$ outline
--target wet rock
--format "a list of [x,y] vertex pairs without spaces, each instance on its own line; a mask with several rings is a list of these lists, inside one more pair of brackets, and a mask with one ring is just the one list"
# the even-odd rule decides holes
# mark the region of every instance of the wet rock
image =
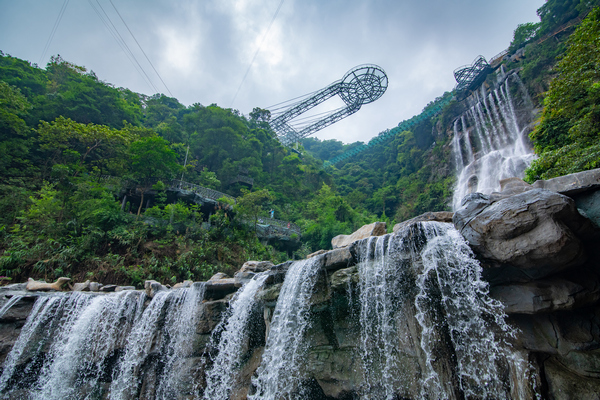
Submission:
[[123,291],[134,290],[136,289],[135,286],[117,286],[114,291],[117,292]]
[[102,292],[114,292],[116,290],[117,286],[118,285],[105,285],[99,290]]
[[146,294],[149,298],[153,298],[158,291],[167,290],[167,287],[158,282],[154,280],[149,280],[145,281],[144,286]]
[[19,283],[11,284],[1,287],[0,288],[0,292],[20,291],[25,291],[26,289],[27,284],[26,282],[24,283]]
[[267,287],[259,292],[258,291],[257,297],[262,300],[266,302],[271,302],[276,301],[279,295],[281,288],[283,284],[282,283],[278,283]]
[[229,278],[227,274],[221,273],[217,273],[206,282],[206,293],[205,297],[212,299],[221,299],[231,293],[235,292],[238,288],[238,287],[234,278]]
[[574,309],[595,304],[600,300],[600,280],[597,274],[590,271],[579,271],[571,280],[560,277],[549,279],[543,279],[528,283],[495,286],[490,289],[490,295],[503,303],[507,314],[521,313],[528,314]]
[[453,220],[456,227],[468,241],[472,249],[482,258],[503,265],[509,265],[521,271],[521,276],[505,274],[504,279],[508,281],[538,279],[569,268],[580,265],[586,260],[586,255],[582,244],[578,236],[583,237],[594,232],[590,221],[580,215],[575,207],[573,200],[565,196],[545,190],[536,189],[516,195],[492,203],[486,196],[480,195],[467,196],[463,207],[455,213]]
[[193,283],[193,281],[189,280],[185,280],[185,281],[175,284],[172,288],[174,289],[187,288],[191,287]]
[[406,221],[401,222],[393,226],[393,232],[395,233],[409,225],[418,222],[432,221],[443,222],[452,222],[453,214],[452,212],[440,211],[442,212],[427,212],[421,215]]
[[73,291],[90,291],[90,280],[86,280],[86,281],[82,283],[78,282],[79,283],[74,283],[73,287]]
[[325,269],[330,270],[335,270],[341,268],[347,267],[355,263],[353,255],[348,247],[343,247],[336,249],[332,250],[325,253],[325,258],[324,265]]
[[514,314],[509,316],[509,321],[519,329],[517,346],[531,351],[553,355],[565,355],[573,351],[587,351],[600,348],[600,307],[594,306],[574,310],[530,315],[522,314]]
[[223,311],[226,311],[228,305],[228,301],[222,299],[218,300],[210,301],[203,302],[202,312],[200,316],[196,330],[196,333],[201,334],[207,334],[211,332],[218,325],[221,320]]
[[287,261],[285,262],[271,267],[269,274],[269,276],[265,282],[266,285],[277,283],[283,283],[286,274],[293,262],[291,261]]
[[238,272],[234,275],[235,283],[237,287],[241,287],[245,283],[253,279],[256,274],[262,272],[269,270],[274,264],[269,261],[246,261],[242,266]]
[[43,281],[36,281],[30,277],[25,288],[30,291],[46,291],[50,290],[61,291],[65,284],[71,281],[71,278],[61,277],[53,283],[47,283]]
[[330,278],[330,286],[333,291],[341,291],[346,292],[351,285],[355,285],[359,282],[358,272],[358,268],[355,266],[351,267],[338,270],[333,273]]
[[554,358],[550,358],[544,362],[544,369],[548,390],[548,398],[553,399],[564,399],[593,400],[598,399],[598,393],[600,393],[600,379],[585,377],[571,371]]
[[92,292],[97,292],[101,289],[103,285],[101,283],[97,282],[91,282],[89,286],[89,290]]
[[387,226],[385,222],[375,222],[370,224],[369,224],[362,227],[350,235],[339,235],[333,238],[331,242],[332,244],[332,248],[334,249],[342,247],[347,246],[356,241],[372,236],[379,236],[383,235],[387,233]]

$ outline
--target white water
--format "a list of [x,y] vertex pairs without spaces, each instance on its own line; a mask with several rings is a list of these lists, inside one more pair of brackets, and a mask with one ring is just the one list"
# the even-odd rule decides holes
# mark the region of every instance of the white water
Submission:
[[[158,292],[144,311],[146,295],[138,291],[127,291],[109,294],[97,294],[77,292],[40,297],[36,302],[12,350],[8,355],[0,381],[0,393],[33,400],[86,399],[104,398],[108,393],[109,399],[131,399],[138,393],[142,378],[140,368],[152,352],[157,353],[164,371],[158,378],[153,398],[162,399],[174,399],[181,391],[180,368],[177,364],[191,354],[194,334],[204,293],[204,283],[185,289]],[[23,376],[34,382],[25,386],[18,384]]]
[[242,357],[247,349],[248,333],[248,324],[255,301],[256,295],[269,275],[264,273],[257,276],[242,287],[231,301],[227,316],[223,319],[221,323],[213,332],[213,336],[220,334],[217,356],[213,360],[213,366],[207,373],[206,378],[207,384],[203,398],[207,400],[224,400],[228,399],[242,364]]
[[404,335],[398,331],[397,318],[398,307],[394,300],[398,289],[394,284],[395,279],[393,261],[389,256],[389,235],[379,237],[372,237],[367,240],[366,250],[362,255],[362,261],[358,267],[360,279],[360,320],[361,336],[360,347],[365,384],[362,393],[364,399],[393,399],[398,385],[398,375],[407,372],[397,370],[398,362],[398,354],[396,350],[399,338]]
[[[454,355],[446,361],[452,365],[462,393],[471,398],[507,398],[497,368],[498,363],[505,363],[506,347],[495,335],[492,327],[509,336],[512,330],[505,324],[501,304],[488,297],[488,284],[481,280],[481,268],[464,240],[451,224],[424,222],[394,235],[367,239],[363,243],[362,260],[359,265],[361,310],[360,314],[362,362],[365,384],[361,391],[361,399],[393,400],[399,394],[417,391],[423,399],[456,398],[446,368],[440,365],[440,349]],[[443,342],[444,331],[449,333],[449,343]],[[410,320],[416,320],[419,329],[410,326]]]
[[518,114],[510,91],[515,82],[521,98],[521,103],[525,108],[522,112],[529,113],[529,122],[533,117],[533,108],[527,92],[516,74],[511,74],[494,90],[486,94],[483,86],[474,95],[477,101],[467,112],[454,122],[453,152],[457,170],[457,182],[453,199],[453,210],[458,209],[463,198],[469,193],[476,192],[487,194],[500,190],[499,180],[512,177],[521,177],[533,159],[534,155],[527,138],[527,126],[519,126]]
[[23,296],[16,295],[12,297],[0,308],[0,318],[2,318],[10,309],[13,306],[23,298]]
[[140,368],[143,362],[152,351],[158,351],[160,358],[164,364],[163,375],[158,378],[158,387],[154,388],[156,392],[155,399],[173,399],[182,391],[182,382],[180,378],[185,375],[181,368],[175,368],[176,364],[191,355],[194,335],[205,290],[205,283],[194,283],[190,288],[168,291],[158,291],[127,337],[125,348],[125,353],[120,363],[120,367],[110,387],[110,399],[119,399],[126,400],[134,397],[142,380],[142,376]]
[[416,318],[422,328],[421,345],[427,355],[428,375],[424,377],[424,389],[433,397],[442,398],[450,396],[442,382],[438,379],[431,363],[434,356],[428,349],[432,348],[433,332],[436,328],[434,321],[427,316],[435,291],[440,293],[444,319],[447,324],[457,364],[456,368],[460,387],[467,398],[487,398],[501,399],[506,397],[497,367],[498,362],[506,362],[507,345],[497,338],[492,328],[493,325],[506,335],[512,335],[512,329],[505,323],[502,304],[488,297],[488,284],[481,279],[481,268],[465,240],[451,224],[429,223],[421,224],[428,242],[421,253],[423,268],[417,279],[418,293],[414,302],[417,310]]
[[251,399],[272,400],[290,397],[298,387],[303,377],[300,374],[300,367],[305,355],[305,350],[303,338],[309,323],[309,300],[313,292],[321,265],[321,257],[315,257],[305,260],[296,261],[290,266],[280,292],[278,301],[274,311],[262,360],[256,375],[252,380],[257,392],[247,398]]

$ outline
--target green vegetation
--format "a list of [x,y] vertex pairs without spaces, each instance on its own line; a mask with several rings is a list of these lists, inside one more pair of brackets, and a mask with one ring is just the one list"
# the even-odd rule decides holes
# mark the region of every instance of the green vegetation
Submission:
[[530,182],[599,167],[600,163],[600,8],[595,8],[568,39],[568,49],[556,68],[559,75],[552,82],[544,100],[544,107],[539,125],[530,135],[539,157],[526,172],[526,179]]
[[[342,224],[329,219],[324,225],[310,226],[315,210],[306,206],[318,200],[321,188],[331,184],[332,177],[322,169],[322,163],[308,154],[297,154],[281,146],[268,125],[269,111],[255,109],[248,118],[231,109],[197,104],[187,107],[164,95],[144,96],[103,83],[91,72],[56,57],[42,70],[14,57],[0,54],[0,274],[18,281],[30,276],[51,279],[63,274],[77,280],[89,279],[141,285],[145,279],[156,279],[166,282],[207,279],[217,270],[232,273],[247,259],[269,259],[275,262],[306,254],[319,246],[328,247],[332,236],[357,228],[376,217],[364,213],[357,217],[353,209],[332,204],[335,215],[353,215]],[[277,219],[299,224],[321,240],[301,243],[296,233],[285,241],[265,241],[257,236],[256,222],[272,209]],[[172,188],[173,178],[238,197],[236,205],[224,196],[217,205],[180,198]],[[253,178],[253,187],[249,189],[243,176]]]
[[[374,146],[353,159],[338,163],[332,173],[334,185],[350,207],[363,215],[376,214],[379,221],[396,222],[403,221],[427,211],[441,211],[449,209],[455,177],[454,171],[450,166],[451,150],[448,136],[438,133],[435,128],[448,119],[448,114],[454,110],[456,102],[450,102],[438,116],[422,122],[409,131],[405,131],[388,140]],[[329,159],[361,143],[345,145],[336,140],[320,141],[313,138],[303,140],[303,144],[312,154]],[[432,107],[450,93],[447,93],[424,108]]]
[[[455,178],[451,160],[450,125],[465,105],[451,100],[442,112],[325,170],[323,163],[363,143],[344,144],[335,140],[304,139],[295,152],[281,146],[269,126],[270,111],[256,108],[247,116],[215,104],[186,106],[160,93],[149,97],[101,82],[93,72],[54,56],[44,70],[0,52],[0,274],[19,282],[29,277],[52,279],[61,276],[141,286],[147,278],[169,283],[186,279],[203,280],[218,271],[233,273],[248,259],[267,259],[277,262],[300,257],[330,245],[331,238],[377,220],[387,222],[389,226],[428,211],[448,210]],[[597,167],[600,159],[600,45],[599,10],[590,11],[600,0],[549,0],[538,11],[541,23],[517,26],[505,69],[519,68],[522,79],[538,103],[545,97],[541,122],[531,136],[539,157],[527,172],[529,181]],[[299,225],[303,236],[294,234],[278,240],[263,229],[272,209],[276,219]],[[183,189],[195,185],[215,191],[218,201],[201,200]],[[436,106],[452,93],[446,93],[425,108]],[[571,34],[586,15],[587,19]]]

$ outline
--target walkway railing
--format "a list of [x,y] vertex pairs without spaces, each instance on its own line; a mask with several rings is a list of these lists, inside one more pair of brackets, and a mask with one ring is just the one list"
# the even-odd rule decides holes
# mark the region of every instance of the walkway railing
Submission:
[[[236,199],[232,196],[226,194],[213,189],[203,187],[199,185],[175,179],[171,181],[169,188],[191,191],[205,198],[217,201],[223,197],[235,203]],[[301,237],[301,230],[299,226],[291,222],[279,220],[273,218],[261,216],[257,220],[258,225],[267,225],[267,234],[280,234],[284,236],[290,236],[294,233]],[[99,181],[109,185],[126,185],[128,181],[118,177],[107,175],[101,175]],[[243,220],[243,222],[249,225],[254,225],[255,221],[249,220]]]
[[174,188],[184,190],[191,191],[200,195],[205,198],[217,201],[221,198],[226,198],[234,202],[236,202],[235,198],[229,195],[220,192],[213,189],[206,188],[199,185],[175,179],[171,183],[171,188]]
[[301,237],[301,230],[299,226],[295,224],[288,221],[284,221],[275,219],[268,217],[264,217],[260,216],[257,220],[246,219],[242,221],[249,225],[254,225],[255,221],[258,226],[265,226],[269,229],[276,228],[274,229],[286,236],[290,236],[294,233]]

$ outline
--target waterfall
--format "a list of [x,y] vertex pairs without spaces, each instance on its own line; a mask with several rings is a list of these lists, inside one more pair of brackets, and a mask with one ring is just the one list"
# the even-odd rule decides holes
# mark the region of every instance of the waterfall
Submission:
[[0,309],[0,318],[2,318],[10,309],[13,306],[23,298],[23,296],[17,295],[13,295]]
[[[512,177],[522,177],[525,170],[535,157],[527,138],[529,125],[533,119],[533,105],[525,88],[517,74],[509,74],[495,89],[486,94],[484,87],[473,95],[475,103],[458,119],[454,122],[454,136],[452,145],[456,167],[457,181],[453,199],[453,209],[458,209],[464,196],[472,192],[479,192],[487,194],[500,190],[499,180]],[[519,108],[515,104],[511,89],[519,94]],[[460,129],[457,127],[460,119]]]
[[193,339],[200,311],[200,307],[205,291],[205,283],[195,283],[189,288],[170,291],[159,291],[148,306],[127,337],[124,353],[118,372],[110,387],[110,399],[129,399],[135,396],[142,382],[142,372],[141,367],[145,359],[154,352],[158,353],[157,358],[162,367],[162,373],[158,372],[156,379],[158,386],[145,389],[156,399],[170,399],[177,398],[184,390],[182,379],[189,371],[185,371],[183,365],[176,365],[192,354]]
[[290,266],[283,283],[270,325],[267,341],[259,368],[256,376],[252,381],[256,388],[256,393],[248,397],[249,399],[272,400],[291,397],[293,392],[298,390],[302,379],[300,366],[304,358],[305,345],[303,337],[309,323],[310,298],[313,292],[314,288],[322,262],[322,257],[315,257],[304,260],[296,261]]
[[25,398],[35,400],[98,398],[125,399],[133,398],[139,392],[142,379],[140,367],[155,353],[162,367],[156,380],[158,384],[152,398],[171,399],[178,397],[181,392],[180,372],[182,368],[177,364],[191,353],[198,312],[204,293],[204,283],[185,289],[158,292],[143,311],[146,296],[138,291],[126,291],[108,294],[74,292],[66,294],[59,293],[38,298],[12,350],[6,359],[0,382],[0,393],[11,398]]
[[203,397],[207,400],[227,400],[236,382],[236,377],[242,365],[242,360],[249,336],[249,329],[248,325],[255,303],[255,297],[269,275],[262,273],[246,284],[239,290],[231,301],[227,315],[213,332],[212,338],[219,336],[217,348],[218,354],[213,360],[213,365],[206,375],[207,384]]
[[420,393],[420,398],[507,398],[497,365],[506,363],[506,346],[501,338],[512,333],[505,321],[501,305],[489,297],[487,284],[481,280],[481,268],[464,239],[452,225],[433,222],[424,222],[412,226],[395,234],[363,240],[360,246],[361,261],[358,268],[360,280],[360,316],[362,365],[365,383],[361,391],[361,399],[396,399],[398,395],[411,398],[416,393]]

